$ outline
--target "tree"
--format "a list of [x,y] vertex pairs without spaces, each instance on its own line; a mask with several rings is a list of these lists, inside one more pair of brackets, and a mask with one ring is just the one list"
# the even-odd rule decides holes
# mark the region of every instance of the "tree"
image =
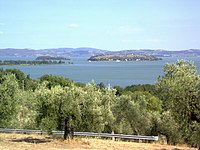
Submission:
[[109,132],[110,133],[114,131],[115,118],[113,113],[113,109],[117,99],[116,94],[116,90],[114,89],[110,89],[112,88],[108,87],[104,89],[105,90],[101,92],[101,103],[99,107],[103,108],[102,109],[102,113],[104,126],[104,130],[102,131],[107,132]]
[[145,84],[140,85],[142,84],[137,84],[139,85],[134,85],[128,86],[124,88],[124,92],[130,92],[128,91],[132,92],[139,91],[144,92],[148,92],[152,94],[155,94],[155,85]]
[[166,137],[167,143],[170,144],[174,144],[174,145],[181,142],[181,135],[179,131],[179,125],[176,121],[172,115],[170,111],[166,111],[161,114],[160,113],[160,117],[158,121],[158,122],[157,126],[158,124],[157,132],[162,135],[165,135]]
[[15,114],[16,116],[18,101],[18,93],[19,91],[18,84],[14,75],[12,74],[6,74],[8,75],[4,75],[0,76],[0,111],[0,127],[8,127],[8,126],[12,127],[14,125],[10,123],[13,121],[11,120],[16,117]]
[[81,87],[77,87],[73,84],[69,87],[65,87],[57,86],[50,88],[52,89],[47,88],[44,82],[36,91],[36,97],[38,101],[37,108],[38,113],[37,120],[39,126],[44,130],[50,132],[55,129],[62,130],[64,129],[64,139],[68,138],[73,137],[73,133],[76,127],[76,130],[85,131],[102,132],[105,128],[106,125],[110,127],[114,124],[114,118],[111,109],[113,102],[113,98],[115,98],[115,92],[109,89],[104,89],[103,92],[99,89],[93,85],[89,84],[82,88]]
[[166,64],[164,67],[164,75],[158,79],[158,81],[156,84],[157,90],[159,91],[161,100],[163,101],[164,107],[167,111],[168,109],[172,110],[173,114],[177,120],[178,121],[182,124],[183,123],[184,124],[194,120],[200,121],[200,118],[198,110],[199,106],[198,91],[199,93],[200,78],[193,63],[184,61],[185,60],[181,60],[173,64]]
[[148,92],[143,92],[139,91],[131,92],[130,91],[121,95],[116,101],[113,111],[116,118],[116,122],[117,126],[116,125],[117,132],[129,134],[146,135],[158,135],[158,131],[156,122],[157,116],[157,114],[160,114],[162,110],[162,104],[160,100],[156,97],[152,95]]
[[116,90],[116,94],[117,96],[121,96],[124,91],[124,89],[122,87],[118,86],[117,86],[112,87]]
[[[139,101],[134,101],[136,100],[132,99],[130,95],[123,95],[121,96],[120,96],[116,103],[114,110],[114,112],[116,119],[116,123],[120,125],[121,121],[125,121],[131,128],[132,130],[131,134],[136,134],[138,135],[145,134],[146,128],[147,126],[148,128],[148,123],[149,121],[147,120],[149,116],[146,110],[146,103],[144,99],[145,98],[141,96]],[[122,132],[124,131],[120,131],[118,132]],[[146,124],[145,126],[143,125]]]
[[48,82],[47,85],[48,88],[51,88],[56,86],[59,85],[62,87],[70,86],[72,83],[72,81],[67,78],[53,75],[51,75],[45,74],[47,75],[42,75],[44,76],[40,77],[40,81],[42,82],[46,81]]
[[143,97],[145,101],[146,105],[146,108],[148,112],[161,112],[162,110],[162,101],[157,97],[153,95],[148,92],[147,92],[135,91],[137,92],[128,93],[131,97],[133,99],[137,102],[140,102],[141,101],[141,97]]
[[36,128],[36,124],[35,120],[37,115],[36,106],[37,99],[36,98],[35,93],[31,90],[20,90],[18,94],[19,96],[18,106],[17,113],[17,119],[15,124],[19,125],[18,126],[18,128],[29,129],[34,129]]
[[15,75],[17,82],[18,80],[19,86],[22,90],[35,90],[37,86],[37,82],[31,79],[29,74],[28,76],[27,74],[27,76],[21,71],[17,69],[7,69],[3,72],[6,74],[8,73],[8,74],[10,73]]
[[68,87],[55,86],[50,89],[45,87],[47,86],[42,84],[36,92],[38,103],[37,108],[38,106],[38,114],[37,121],[41,126],[41,128],[50,132],[54,129],[60,129],[58,130],[64,129],[64,139],[70,138],[69,134],[71,133],[71,134],[73,138],[73,133],[74,125],[75,127],[77,121],[80,120],[79,96],[82,92],[81,89],[74,86]]
[[193,121],[191,125],[190,123],[190,130],[189,143],[193,146],[198,147],[198,150],[200,150],[200,123],[199,123],[195,121],[194,122]]
[[102,90],[106,88],[105,84],[102,82],[100,82],[100,83],[96,85],[96,86]]
[[187,141],[190,133],[189,134],[190,129],[190,125],[195,121],[199,123],[200,121],[200,99],[199,95],[200,89],[199,90],[200,84],[200,77],[197,73],[194,63],[182,60],[172,64],[166,64],[164,67],[164,75],[158,78],[158,80],[156,84],[157,93],[159,93],[159,98],[162,100],[163,104],[163,109],[166,111],[170,111],[175,120],[179,125],[180,126],[179,128],[182,133],[182,137]]
[[102,95],[102,90],[101,90],[93,85],[94,84],[86,84],[86,86],[82,89],[83,91],[81,98],[82,96],[82,103],[80,104],[81,116],[81,122],[78,124],[77,129],[81,131],[94,132],[102,132],[104,129],[104,123],[103,112],[102,99],[101,101]]

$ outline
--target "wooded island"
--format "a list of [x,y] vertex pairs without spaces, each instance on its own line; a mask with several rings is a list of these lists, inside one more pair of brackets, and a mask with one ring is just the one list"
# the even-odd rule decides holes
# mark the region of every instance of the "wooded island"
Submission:
[[58,64],[65,64],[66,62],[59,60],[60,61],[45,60],[40,60],[42,61],[38,60],[27,60],[29,61],[25,60],[0,60],[0,65],[43,65]]
[[0,65],[43,65],[58,64],[73,64],[73,62],[67,62],[64,60],[71,60],[64,57],[56,56],[55,57],[49,56],[40,56],[38,57],[34,60],[0,60]]
[[109,54],[107,55],[99,55],[93,56],[88,59],[90,61],[147,61],[145,60],[150,61],[161,60],[161,59],[154,56],[147,55],[141,54]]
[[66,57],[56,56],[57,57],[49,56],[39,56],[35,59],[38,60],[71,60],[67,58]]

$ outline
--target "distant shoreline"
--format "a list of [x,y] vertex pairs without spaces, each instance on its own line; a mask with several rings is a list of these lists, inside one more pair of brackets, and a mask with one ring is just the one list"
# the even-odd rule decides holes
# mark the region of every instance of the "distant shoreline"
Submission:
[[0,66],[6,65],[13,66],[18,66],[16,65],[21,66],[27,66],[42,65],[48,65],[63,64],[74,64],[71,62],[67,62],[59,60],[60,61],[45,60],[27,60],[29,61],[25,60],[0,60]]

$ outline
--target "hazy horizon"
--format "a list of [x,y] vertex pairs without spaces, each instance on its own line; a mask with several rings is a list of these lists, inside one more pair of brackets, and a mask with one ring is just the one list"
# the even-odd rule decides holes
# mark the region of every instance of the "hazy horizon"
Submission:
[[164,51],[177,51],[192,50],[200,50],[200,48],[196,48],[182,49],[152,49],[148,48],[150,49],[146,48],[142,49],[143,48],[137,49],[118,49],[114,50],[110,49],[103,49],[92,47],[60,47],[44,48],[37,49],[31,48],[21,48],[9,47],[1,48],[0,46],[0,49],[20,49],[35,50],[41,50],[56,49],[66,49],[64,48],[69,49],[82,49],[80,48],[86,49],[84,48],[88,49],[86,48],[91,49],[103,50],[108,51],[119,51],[134,50],[138,51],[141,50],[153,50],[157,51],[161,50]]
[[82,1],[76,0],[71,1],[61,0],[20,0],[16,1],[8,0],[0,0],[0,49],[7,48],[16,48],[20,49],[25,48],[33,49],[66,48],[90,47],[99,49],[108,50],[151,49],[173,50],[200,49],[200,8],[199,10],[200,1],[196,0],[191,1],[185,0],[142,0],[138,1],[124,0],[103,0],[99,1],[95,0],[86,0]]

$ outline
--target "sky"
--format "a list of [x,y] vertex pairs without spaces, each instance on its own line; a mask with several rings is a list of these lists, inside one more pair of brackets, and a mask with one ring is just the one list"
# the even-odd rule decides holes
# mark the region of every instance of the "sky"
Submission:
[[73,48],[82,47],[90,47],[108,50],[148,49],[182,50],[187,49],[200,49],[200,0],[0,0],[0,48],[28,48],[35,49],[54,48],[69,47]]

